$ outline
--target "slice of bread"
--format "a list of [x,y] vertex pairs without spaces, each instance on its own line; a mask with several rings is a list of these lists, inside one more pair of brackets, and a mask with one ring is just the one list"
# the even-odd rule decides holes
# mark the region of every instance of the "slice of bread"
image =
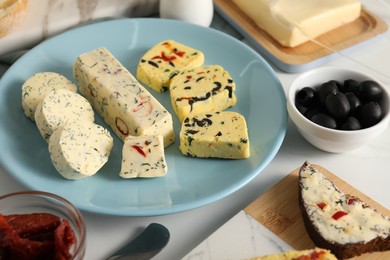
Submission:
[[319,248],[315,248],[313,249],[304,250],[298,251],[294,251],[294,250],[276,254],[271,254],[269,255],[252,258],[249,260],[337,260],[337,258],[328,250],[323,249]]
[[28,0],[0,0],[0,38],[6,35],[11,31],[18,25],[20,24],[23,19],[24,18],[28,2]]
[[310,237],[316,246],[330,250],[335,255],[340,259],[344,259],[354,257],[365,253],[390,250],[390,218],[378,212],[356,197],[342,192],[333,182],[328,179],[314,166],[306,162],[300,167],[299,178],[299,202],[301,211],[306,229]]

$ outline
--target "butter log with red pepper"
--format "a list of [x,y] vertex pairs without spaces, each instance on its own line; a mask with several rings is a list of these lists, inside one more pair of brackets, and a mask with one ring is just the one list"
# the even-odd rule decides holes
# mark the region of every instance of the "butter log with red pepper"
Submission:
[[180,121],[182,121],[185,117],[201,113],[215,111],[221,111],[233,106],[236,104],[237,100],[235,93],[236,85],[229,73],[220,65],[208,65],[182,71],[172,79],[170,86],[170,95],[173,108]]
[[164,92],[169,89],[170,80],[182,70],[184,69],[196,67],[203,65],[204,61],[204,54],[200,51],[172,40],[166,40],[155,45],[143,55],[139,62],[137,69],[137,77],[140,82],[158,92]]
[[74,78],[78,83],[80,91],[83,96],[87,98],[95,109],[104,120],[123,141],[129,135],[135,136],[159,134],[163,136],[165,147],[173,143],[175,138],[174,136],[172,116],[134,77],[106,48],[102,47],[81,55],[77,59],[74,65]]
[[316,246],[330,250],[337,258],[342,259],[351,258],[365,253],[390,250],[390,217],[382,214],[369,206],[358,198],[343,192],[331,181],[324,176],[317,168],[305,161],[299,172],[299,202],[301,211],[307,232]]

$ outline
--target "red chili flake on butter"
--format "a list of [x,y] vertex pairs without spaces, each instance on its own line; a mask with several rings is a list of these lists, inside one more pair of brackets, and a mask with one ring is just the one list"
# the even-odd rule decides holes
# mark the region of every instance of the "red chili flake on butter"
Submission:
[[332,218],[336,220],[337,220],[344,216],[348,215],[348,213],[343,211],[338,211],[332,215]]
[[309,259],[322,259],[322,258],[321,256],[325,254],[325,251],[315,251],[311,253],[310,256],[311,258]]
[[303,255],[296,258],[293,259],[295,260],[317,260],[322,259],[322,255],[326,254],[325,253],[324,251],[315,251],[313,252],[309,255]]
[[164,46],[176,55],[180,57],[182,57],[186,54],[185,53],[184,51],[180,51],[175,48],[173,48],[171,44],[169,42],[165,42],[161,44]]
[[122,118],[116,117],[115,120],[115,124],[118,130],[121,134],[125,136],[129,135],[129,130],[127,125],[123,119]]
[[151,59],[153,60],[157,59],[161,59],[167,62],[172,61],[176,59],[176,56],[171,56],[169,57],[170,56],[166,55],[164,51],[162,51],[160,56],[155,56]]
[[322,202],[323,203],[318,203],[317,205],[320,209],[324,209],[325,208],[327,204]]
[[140,154],[144,157],[146,157],[146,153],[144,151],[141,146],[135,145],[130,146],[134,149]]
[[349,204],[347,205],[353,205],[355,201],[356,201],[358,200],[354,197],[350,197],[352,198],[349,198],[347,203]]

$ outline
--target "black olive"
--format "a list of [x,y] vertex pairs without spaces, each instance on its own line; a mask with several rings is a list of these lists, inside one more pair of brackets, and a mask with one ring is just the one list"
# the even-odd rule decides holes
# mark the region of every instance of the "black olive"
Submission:
[[363,102],[374,101],[378,101],[382,96],[384,91],[382,87],[375,81],[371,80],[367,80],[361,82],[358,88],[358,94],[360,98]]
[[314,106],[309,109],[308,110],[304,115],[304,116],[310,120],[311,120],[312,116],[314,116],[316,114],[324,112],[324,108],[321,106]]
[[298,92],[296,96],[296,101],[301,105],[307,107],[309,107],[315,104],[318,100],[318,96],[316,90],[310,87],[305,87],[298,91]]
[[320,113],[316,114],[311,117],[311,121],[312,121],[315,123],[325,127],[334,129],[337,127],[336,120],[330,116],[324,113]]
[[339,89],[342,85],[342,83],[340,81],[336,80],[329,80],[328,83],[330,83],[335,84]]
[[353,79],[346,79],[343,84],[339,87],[339,90],[344,93],[351,92],[356,92],[358,88],[359,84],[359,82]]
[[357,118],[350,116],[352,117],[348,117],[347,119],[340,127],[341,130],[357,130],[361,129],[361,125]]
[[359,107],[358,116],[359,120],[364,128],[366,128],[374,125],[380,121],[382,117],[382,110],[379,104],[373,101],[371,101]]
[[296,101],[295,105],[299,112],[304,115],[306,112],[307,114],[308,108],[302,105],[297,102]]
[[350,104],[350,107],[351,113],[354,113],[356,110],[361,104],[361,102],[359,98],[355,93],[351,92],[344,93],[347,98]]
[[336,119],[345,118],[347,117],[350,111],[350,104],[347,98],[344,94],[340,92],[336,92],[336,93],[328,95],[325,102],[326,108],[329,113],[332,117]]
[[320,86],[318,91],[319,97],[320,100],[322,104],[325,104],[326,97],[330,94],[334,94],[334,93],[338,92],[338,88],[335,82],[330,81],[325,83],[324,83]]

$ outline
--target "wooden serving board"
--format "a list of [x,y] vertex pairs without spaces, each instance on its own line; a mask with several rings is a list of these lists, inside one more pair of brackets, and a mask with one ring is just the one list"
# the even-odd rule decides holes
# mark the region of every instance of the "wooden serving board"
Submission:
[[[298,168],[264,193],[244,209],[244,211],[266,227],[283,240],[295,249],[300,250],[314,248],[315,246],[306,232],[300,211],[298,201],[298,177],[299,169]],[[333,181],[338,188],[345,193],[353,195],[358,197],[369,205],[385,215],[390,216],[390,211],[333,174],[321,166],[313,165],[318,169],[330,180]],[[354,258],[359,260],[368,259],[373,260],[378,259],[390,259],[390,251],[367,254]]]
[[334,50],[341,51],[350,47],[358,44],[385,32],[388,28],[387,24],[381,19],[374,14],[363,8],[360,17],[354,21],[344,25],[318,37],[315,40],[324,46],[310,41],[293,48],[285,47],[280,44],[264,31],[257,26],[255,22],[230,0],[214,0],[217,9],[225,15],[232,24],[237,29],[252,39],[252,43],[256,44],[266,51],[281,63],[293,65],[297,65],[306,64],[334,53]]

